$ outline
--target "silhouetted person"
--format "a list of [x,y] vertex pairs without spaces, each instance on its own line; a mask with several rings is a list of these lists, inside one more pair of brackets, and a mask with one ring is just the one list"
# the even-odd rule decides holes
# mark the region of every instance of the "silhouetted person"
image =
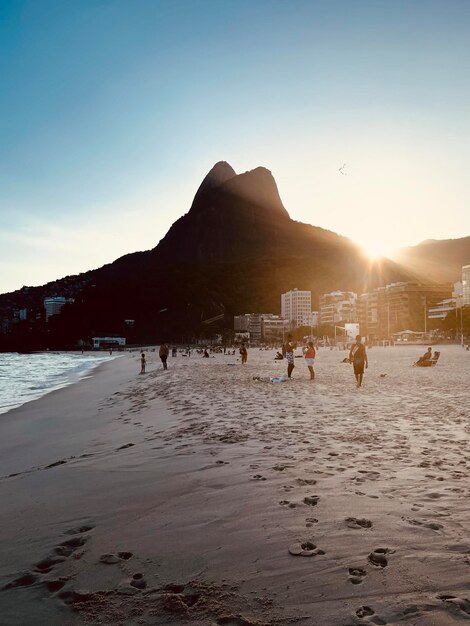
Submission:
[[288,378],[291,378],[292,373],[295,366],[294,363],[294,351],[297,346],[298,345],[294,342],[291,334],[289,334],[287,338],[287,342],[283,347],[283,352],[287,360],[288,364],[287,370]]
[[355,344],[351,348],[349,355],[349,360],[353,365],[355,377],[356,379],[357,387],[361,387],[364,373],[364,368],[368,368],[368,362],[366,350],[365,345],[362,343],[360,335],[357,335]]
[[146,357],[144,352],[142,352],[141,355],[141,369],[140,374],[144,374],[146,370]]
[[164,370],[167,370],[167,360],[169,353],[169,348],[165,341],[163,342],[159,350],[159,355],[163,365]]
[[242,364],[246,364],[248,355],[247,350],[244,344],[242,344],[239,351],[241,356],[241,360]]
[[417,363],[421,363],[425,361],[431,360],[432,356],[432,351],[431,347],[428,347],[427,351],[418,359]]

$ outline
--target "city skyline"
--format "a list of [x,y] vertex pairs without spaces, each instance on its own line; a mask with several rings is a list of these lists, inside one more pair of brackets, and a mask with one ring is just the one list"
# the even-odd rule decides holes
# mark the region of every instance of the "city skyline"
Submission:
[[4,89],[0,98],[0,205],[0,293],[94,269],[126,253],[155,247],[174,221],[187,212],[200,181],[217,160],[227,160],[238,173],[263,165],[272,171],[285,206],[293,219],[329,229],[353,239],[373,252],[375,243],[386,253],[395,247],[416,244],[425,239],[455,238],[470,235],[465,166],[469,120],[468,44],[470,8],[467,2],[295,2],[287,4],[272,2],[139,2],[122,1],[93,3],[2,2],[0,26],[0,67]]

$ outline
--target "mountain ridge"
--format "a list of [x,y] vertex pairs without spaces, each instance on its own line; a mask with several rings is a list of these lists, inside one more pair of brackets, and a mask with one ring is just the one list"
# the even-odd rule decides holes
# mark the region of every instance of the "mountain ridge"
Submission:
[[[61,314],[50,319],[46,329],[49,346],[71,345],[78,339],[101,333],[127,334],[130,340],[141,342],[187,337],[208,331],[203,321],[221,315],[222,321],[213,330],[232,327],[232,315],[245,312],[279,311],[280,293],[296,287],[312,291],[314,307],[321,293],[339,289],[361,293],[391,282],[416,279],[417,275],[386,259],[372,266],[359,247],[346,237],[319,227],[292,220],[283,204],[274,178],[268,169],[260,167],[238,175],[227,162],[219,161],[208,173],[197,190],[189,211],[178,219],[154,248],[147,251],[130,253],[100,268],[38,287],[28,288],[0,296],[0,308],[29,308],[39,310],[44,296],[61,295],[75,298],[75,304],[64,307]],[[131,331],[125,324],[125,320],[135,320]],[[28,324],[19,325],[28,336]]]

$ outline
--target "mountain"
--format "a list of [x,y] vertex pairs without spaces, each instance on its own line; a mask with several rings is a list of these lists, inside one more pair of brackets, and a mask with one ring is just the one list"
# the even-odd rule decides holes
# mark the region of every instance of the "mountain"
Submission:
[[461,279],[461,269],[463,265],[470,264],[470,236],[464,238],[441,240],[427,240],[415,246],[404,248],[400,250],[396,258],[401,264],[417,274],[431,276],[435,282],[455,282]]
[[[348,239],[330,231],[292,220],[283,204],[275,181],[270,171],[262,166],[238,176],[227,162],[219,162],[210,170],[197,191],[189,212],[174,223],[166,235],[153,250],[126,255],[99,269],[76,276],[68,277],[41,287],[27,288],[0,297],[0,318],[15,309],[27,308],[34,316],[41,308],[44,297],[62,295],[75,298],[74,304],[66,305],[58,316],[51,318],[47,324],[25,322],[16,324],[12,332],[0,336],[0,348],[11,349],[18,345],[62,347],[97,334],[124,333],[130,341],[141,342],[168,340],[185,340],[197,334],[205,335],[212,330],[232,328],[233,315],[246,312],[280,312],[280,293],[296,287],[313,291],[314,307],[322,293],[339,289],[361,292],[395,281],[412,279],[413,275],[391,261],[371,265],[359,248]],[[220,318],[214,325],[208,322],[214,317]],[[135,320],[133,325],[126,324],[125,320]]]

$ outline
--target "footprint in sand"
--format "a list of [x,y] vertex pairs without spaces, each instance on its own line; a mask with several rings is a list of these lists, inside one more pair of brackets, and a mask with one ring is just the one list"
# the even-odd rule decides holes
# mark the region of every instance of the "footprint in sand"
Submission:
[[313,517],[309,517],[307,518],[306,519],[306,527],[312,527],[314,523],[315,524],[318,523],[318,519]]
[[361,528],[363,529],[372,527],[372,523],[369,519],[362,518],[349,517],[345,519],[346,523],[349,528],[357,529]]
[[311,506],[315,506],[317,505],[320,498],[318,497],[320,496],[312,495],[314,496],[310,496],[304,497],[303,501],[306,505]]
[[404,518],[401,518],[409,523],[409,524],[426,528],[436,531],[442,530],[443,529],[443,525],[435,522],[423,522],[415,519],[402,517]]
[[142,573],[135,573],[132,578],[130,582],[130,585],[138,589],[145,589],[147,585],[147,584],[144,577]]
[[304,542],[297,542],[290,545],[288,549],[289,553],[294,556],[306,556],[323,555],[326,553],[322,550],[318,549],[314,543],[310,541],[306,541]]
[[436,597],[444,602],[450,603],[458,607],[465,614],[470,616],[470,599],[457,597],[449,594],[440,594]]
[[106,564],[116,564],[124,560],[129,560],[133,556],[133,552],[119,552],[115,554],[110,553],[101,555],[99,562]]
[[367,574],[367,573],[364,569],[360,568],[350,568],[348,569],[349,577],[349,581],[353,584],[357,585],[362,583],[364,578]]
[[393,553],[394,551],[387,548],[377,548],[367,556],[369,562],[375,566],[385,568],[388,564],[388,560],[385,555]]
[[368,606],[363,606],[357,609],[355,613],[358,618],[374,624],[380,625],[384,625],[387,623],[376,615],[374,609]]
[[30,586],[38,581],[38,576],[35,575],[29,572],[26,572],[21,575],[15,579],[6,584],[2,589],[6,590],[16,588]]
[[68,579],[66,578],[61,578],[57,580],[51,580],[41,581],[41,576],[50,572],[57,565],[65,562],[67,558],[75,553],[77,549],[85,545],[88,538],[87,536],[82,536],[78,533],[87,532],[94,527],[86,525],[66,531],[66,534],[73,534],[77,535],[61,543],[46,557],[33,565],[35,573],[29,572],[25,572],[5,585],[2,589],[9,589],[28,586],[41,582],[47,587],[49,591],[54,592],[62,588]]
[[71,539],[65,541],[55,548],[54,551],[57,555],[65,557],[71,556],[78,548],[84,546],[88,538],[82,536],[78,536]]
[[267,479],[261,475],[257,474],[252,476],[252,480],[264,481]]

